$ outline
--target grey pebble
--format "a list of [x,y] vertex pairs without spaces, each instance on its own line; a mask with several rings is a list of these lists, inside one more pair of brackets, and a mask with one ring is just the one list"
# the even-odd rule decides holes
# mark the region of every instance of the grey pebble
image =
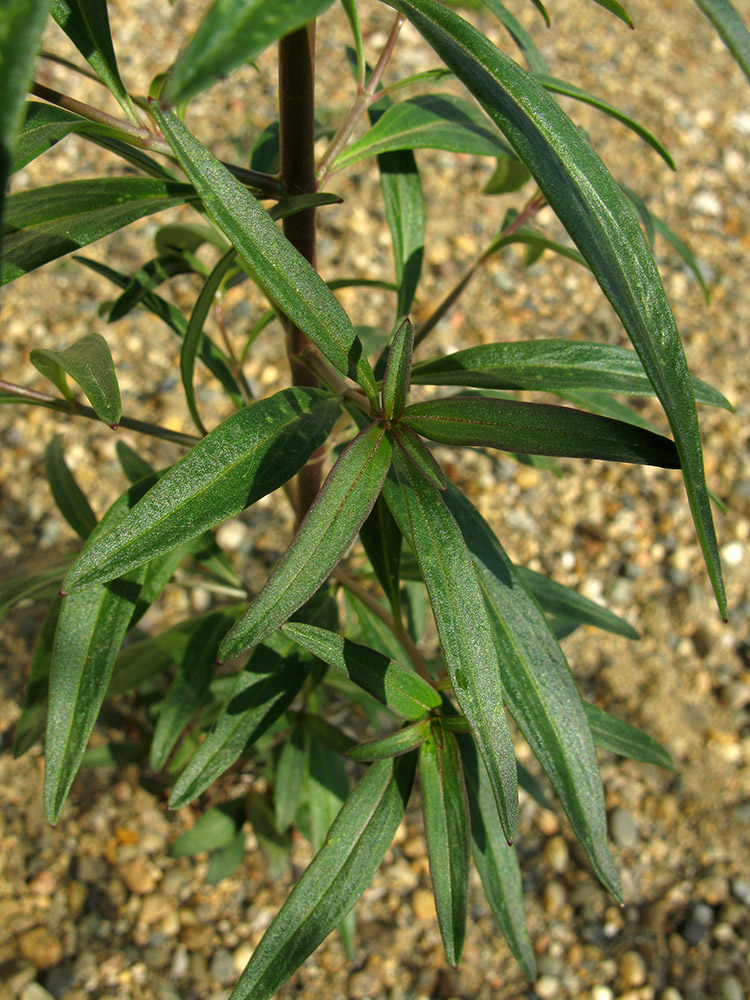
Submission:
[[69,966],[61,964],[50,970],[46,978],[46,989],[56,998],[61,998],[74,987],[75,975],[73,968]]
[[609,823],[610,831],[613,840],[618,847],[625,848],[632,848],[638,841],[638,833],[636,823],[630,811],[622,808],[616,808],[611,814]]
[[225,948],[218,948],[214,953],[210,961],[209,968],[209,973],[210,977],[220,984],[223,985],[234,982],[236,975],[231,952]]
[[721,977],[719,983],[719,987],[721,1000],[745,1000],[745,993],[742,985],[739,979],[730,973]]
[[37,982],[29,982],[21,991],[19,1000],[54,1000],[51,994]]
[[182,946],[177,948],[174,954],[170,971],[170,977],[175,980],[183,978],[187,976],[190,970],[190,965],[189,956],[186,948]]
[[733,895],[744,905],[750,907],[750,881],[741,878],[737,878],[732,881],[731,886]]
[[698,903],[693,908],[687,920],[681,929],[681,935],[689,945],[694,946],[700,943],[704,939],[708,932],[714,921],[714,913],[711,907],[704,903]]
[[109,873],[109,866],[103,858],[92,855],[84,855],[77,859],[77,878],[82,881],[89,883],[99,883],[105,881]]

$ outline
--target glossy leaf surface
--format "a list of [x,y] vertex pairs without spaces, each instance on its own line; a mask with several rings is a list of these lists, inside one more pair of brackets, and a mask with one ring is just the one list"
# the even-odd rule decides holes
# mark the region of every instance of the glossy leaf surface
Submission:
[[169,470],[117,528],[88,549],[70,571],[64,585],[68,593],[96,582],[103,582],[145,562],[238,513],[291,478],[329,434],[337,415],[338,402],[320,390],[292,387],[244,408],[224,421]]
[[247,612],[222,643],[219,656],[225,661],[261,641],[288,619],[290,615],[315,593],[351,545],[374,504],[390,466],[391,446],[381,425],[370,425],[348,445],[332,469],[286,551]]
[[359,744],[347,751],[347,755],[350,759],[360,761],[372,761],[401,755],[419,747],[430,736],[430,720],[424,719],[386,736],[378,739]]
[[408,426],[402,423],[395,429],[391,433],[401,455],[424,479],[437,489],[444,491],[447,487],[447,481],[444,471],[420,437]]
[[37,369],[54,383],[65,397],[72,398],[72,394],[67,385],[66,375],[73,379],[81,388],[100,419],[115,428],[121,419],[121,398],[112,356],[106,341],[101,335],[93,333],[85,336],[63,350],[40,348],[31,351],[30,359]]

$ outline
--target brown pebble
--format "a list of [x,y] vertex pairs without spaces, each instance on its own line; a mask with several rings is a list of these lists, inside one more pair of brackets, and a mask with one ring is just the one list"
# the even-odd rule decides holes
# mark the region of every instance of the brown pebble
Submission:
[[424,889],[416,889],[412,896],[412,905],[415,916],[421,920],[434,920],[436,917],[436,909],[433,895],[431,891]]
[[647,974],[645,964],[641,956],[637,952],[631,951],[627,951],[622,956],[619,963],[619,974],[623,984],[629,987],[637,987],[641,986],[645,983]]
[[57,885],[57,878],[51,870],[47,869],[38,873],[31,881],[28,887],[30,892],[36,895],[49,896],[53,893]]
[[22,955],[38,969],[46,970],[54,967],[61,960],[63,949],[62,943],[50,931],[43,927],[37,927],[25,932],[20,936],[18,944]]
[[153,891],[161,877],[161,871],[144,856],[139,856],[119,867],[120,874],[128,889],[133,893],[141,895],[147,895]]
[[139,915],[139,923],[146,926],[150,926],[162,920],[174,911],[174,906],[168,898],[159,893],[154,893],[145,897],[142,904]]
[[544,856],[545,860],[552,870],[558,873],[564,872],[568,866],[569,854],[567,844],[562,836],[557,835],[550,838],[547,842],[544,849]]
[[85,904],[88,893],[88,887],[85,882],[77,879],[72,879],[67,886],[67,891],[68,909],[70,916],[74,919],[79,916]]

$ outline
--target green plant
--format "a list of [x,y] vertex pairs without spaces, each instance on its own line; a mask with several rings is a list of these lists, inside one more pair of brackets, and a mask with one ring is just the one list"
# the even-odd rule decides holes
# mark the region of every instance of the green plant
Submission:
[[[524,924],[520,875],[514,848],[519,781],[538,796],[534,779],[516,765],[505,706],[536,755],[598,877],[616,900],[621,891],[609,848],[595,744],[668,767],[669,753],[644,734],[582,700],[557,639],[584,621],[632,637],[628,624],[560,585],[511,563],[482,516],[445,475],[424,440],[525,456],[594,458],[681,468],[720,613],[726,609],[694,402],[728,407],[720,393],[691,376],[648,243],[655,231],[666,237],[700,278],[691,254],[634,193],[620,188],[552,95],[597,99],[552,77],[529,36],[497,0],[484,4],[510,30],[530,70],[524,70],[438,0],[388,0],[397,13],[374,69],[368,67],[354,0],[341,0],[353,32],[353,103],[315,162],[314,20],[332,0],[216,0],[167,76],[153,81],[150,100],[133,98],[119,78],[103,0],[54,0],[52,14],[122,107],[122,119],[33,83],[25,115],[23,102],[48,5],[12,0],[3,15],[2,68],[8,101],[1,114],[3,179],[73,131],[123,157],[136,171],[13,194],[5,204],[2,273],[4,283],[155,211],[187,203],[197,220],[160,228],[154,257],[131,276],[82,258],[123,290],[108,312],[110,320],[138,307],[154,312],[181,337],[179,370],[197,438],[123,416],[112,358],[104,338],[94,333],[58,350],[33,349],[31,362],[59,388],[59,397],[0,382],[2,402],[29,402],[139,430],[190,450],[171,467],[157,473],[126,447],[118,451],[131,485],[98,523],[54,438],[46,452],[47,477],[60,510],[86,544],[73,564],[9,582],[0,593],[3,610],[25,597],[52,599],[35,653],[14,749],[23,753],[46,730],[45,810],[53,823],[60,814],[105,698],[144,686],[149,690],[150,764],[174,781],[170,804],[191,802],[240,757],[255,757],[272,790],[210,811],[173,849],[179,854],[214,848],[211,878],[220,878],[239,862],[246,816],[278,865],[294,821],[319,852],[257,948],[233,995],[269,998],[334,927],[351,936],[347,915],[375,872],[403,816],[418,770],[437,911],[448,962],[459,962],[465,930],[470,854],[510,947],[529,978],[535,966]],[[412,363],[412,357],[480,268],[508,243],[523,243],[530,261],[551,250],[590,268],[621,320],[636,351],[563,339],[486,345]],[[425,208],[414,149],[423,146],[490,157],[498,163],[486,193],[525,191],[475,265],[415,331],[408,322],[423,265]],[[332,292],[339,286],[374,283],[364,274],[325,283],[315,269],[315,211],[339,200],[323,190],[335,171],[376,155],[394,252],[396,282],[374,282],[395,295],[395,309],[376,336],[355,327]],[[220,163],[187,128],[190,98],[279,40],[279,120],[258,137],[249,169]],[[285,554],[251,603],[210,529],[282,487],[294,508],[298,526]],[[122,644],[182,563],[190,560],[231,600],[156,634]],[[220,348],[203,330],[217,294],[251,281],[268,299],[240,353],[229,332]],[[278,320],[285,330],[291,387],[254,401],[242,364],[264,326]],[[406,17],[441,58],[444,67],[384,86],[383,77]],[[194,372],[199,358],[221,385],[237,411],[218,425],[198,408]],[[748,36],[728,2],[700,3],[748,73]],[[330,722],[328,706],[343,696],[372,723],[377,738],[358,744]],[[659,435],[613,396],[655,394],[663,405],[675,440]],[[198,274],[203,285],[188,317],[158,294],[160,284],[184,272]],[[576,246],[556,242],[532,223],[549,204]],[[546,391],[580,403],[582,409],[518,401],[519,390]],[[463,387],[473,391],[408,402],[411,385]],[[423,621],[429,603],[440,642],[440,656],[426,660]],[[658,139],[614,108],[598,103],[671,161]],[[433,90],[443,76],[456,76],[479,103]],[[79,404],[67,378],[78,384],[92,406]],[[353,132],[369,113],[371,127],[353,142]],[[134,749],[120,743],[109,750],[115,760]],[[600,4],[628,23],[619,3]],[[244,655],[237,670],[215,670]],[[174,673],[168,689],[153,680]]]

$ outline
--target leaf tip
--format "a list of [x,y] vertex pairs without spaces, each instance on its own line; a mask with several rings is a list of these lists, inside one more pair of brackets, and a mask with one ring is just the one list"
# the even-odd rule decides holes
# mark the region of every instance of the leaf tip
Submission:
[[64,598],[68,596],[68,592],[64,588],[60,588],[58,592],[58,596],[62,598]]
[[119,426],[119,422],[116,422],[109,424],[110,429],[114,431],[116,431],[117,430]]

